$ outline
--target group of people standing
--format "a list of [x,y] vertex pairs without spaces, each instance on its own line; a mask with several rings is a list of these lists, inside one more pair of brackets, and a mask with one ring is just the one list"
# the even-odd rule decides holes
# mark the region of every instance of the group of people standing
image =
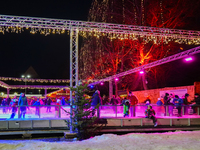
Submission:
[[51,105],[55,105],[55,117],[57,117],[59,113],[59,106],[57,105],[62,105],[66,104],[65,102],[65,98],[60,99],[56,99],[56,101],[54,104],[51,99],[52,98],[39,99],[41,98],[28,99],[25,95],[24,93],[21,93],[18,99],[17,96],[15,96],[11,99],[9,96],[6,98],[1,99],[1,103],[0,101],[1,106],[8,106],[6,107],[2,107],[2,111],[4,115],[5,114],[9,111],[10,112],[11,110],[11,114],[10,119],[13,119],[15,117],[16,113],[18,110],[18,106],[20,106],[19,108],[20,114],[19,118],[25,118],[25,117],[27,110],[29,110],[31,109],[27,106],[34,106],[35,108],[35,115],[38,115],[39,117],[39,106],[44,105],[46,106],[46,111],[47,113],[51,112]]
[[[187,93],[182,97],[181,98],[177,95],[166,93],[165,94],[165,95],[163,99],[164,101],[164,105],[167,106],[169,105],[174,106],[177,110],[178,108],[178,117],[181,117],[182,115],[181,111],[183,106],[191,106],[192,110],[193,108],[193,113],[196,113],[196,107],[199,106],[200,106],[200,96],[197,92],[194,96],[194,98],[190,103],[188,100],[189,94]],[[165,113],[166,111],[166,107],[165,108]]]

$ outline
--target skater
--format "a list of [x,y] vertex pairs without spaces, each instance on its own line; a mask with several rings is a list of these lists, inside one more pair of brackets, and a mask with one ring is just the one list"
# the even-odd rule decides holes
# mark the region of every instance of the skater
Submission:
[[155,116],[155,111],[153,110],[151,105],[148,105],[148,107],[145,111],[145,118],[148,118],[153,120],[154,126],[155,128],[157,125],[157,120]]
[[92,97],[91,107],[92,109],[92,116],[96,115],[95,114],[96,107],[99,105],[101,105],[101,101],[100,92],[99,90],[96,90]]
[[20,119],[23,115],[23,118],[25,118],[26,111],[26,107],[28,104],[27,99],[24,93],[21,93],[19,98],[18,105],[19,107],[20,105],[20,112],[21,110],[20,115]]
[[51,103],[52,101],[49,97],[47,100],[47,106],[48,104],[46,112],[51,112]]
[[6,108],[7,105],[6,98],[4,98],[1,104],[1,106],[5,106],[3,108],[3,114],[6,114],[7,110],[7,106]]
[[61,104],[61,100],[59,99],[58,98],[56,102],[55,106],[56,104],[55,109],[55,118],[59,118],[59,108]]
[[14,118],[17,111],[17,101],[16,96],[13,100],[12,98],[12,102],[11,100],[10,104],[12,108],[12,113],[10,119],[13,119]]
[[130,102],[130,100],[126,99],[125,99],[124,99],[122,103],[123,107],[124,118],[125,117],[127,116],[128,118],[129,116]]
[[40,100],[38,98],[37,101],[32,105],[37,107],[36,108],[35,115],[39,115],[37,116],[41,115],[39,113],[39,107],[41,104],[40,105]]

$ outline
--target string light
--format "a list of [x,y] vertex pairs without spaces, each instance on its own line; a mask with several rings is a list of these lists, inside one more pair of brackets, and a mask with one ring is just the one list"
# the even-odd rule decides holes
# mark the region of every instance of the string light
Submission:
[[[156,35],[151,36],[153,35],[151,33],[143,32],[139,32],[133,31],[131,34],[131,31],[124,32],[116,31],[111,31],[109,32],[104,30],[100,28],[93,29],[87,28],[82,28],[79,33],[80,35],[81,36],[85,38],[92,36],[96,37],[97,39],[103,36],[108,38],[111,40],[119,39],[120,40],[135,40],[142,39],[144,43],[147,43],[152,42],[156,44],[160,44],[161,42],[165,44],[169,44],[168,43],[173,41],[173,42],[181,44],[186,44],[191,45],[191,44],[195,45],[199,45],[200,43],[200,38],[197,37],[193,38],[194,37],[189,38],[189,34],[187,38],[184,34],[179,34],[179,31],[174,31],[174,34],[171,34],[169,29],[162,29],[161,33]],[[33,34],[39,33],[44,35],[46,36],[51,34],[61,34],[65,33],[65,28],[60,29],[52,28],[54,29],[41,28],[43,27],[36,28],[28,26],[26,26],[26,29],[30,29],[30,33]],[[22,33],[20,32],[24,31],[24,28],[16,25],[15,27],[11,26],[3,26],[5,27],[0,26],[0,33],[6,34],[5,33],[5,32],[9,32],[14,33],[12,32],[18,33]],[[69,30],[67,30],[67,34],[69,34]]]
[[[38,79],[28,78],[24,79],[26,78],[22,78],[6,77],[0,77],[0,80],[3,81],[11,81],[26,82],[30,82],[34,83],[32,82],[47,83],[68,83],[71,81],[68,79]],[[89,79],[87,80],[81,80],[85,83],[90,82],[95,82],[99,80],[95,79]]]

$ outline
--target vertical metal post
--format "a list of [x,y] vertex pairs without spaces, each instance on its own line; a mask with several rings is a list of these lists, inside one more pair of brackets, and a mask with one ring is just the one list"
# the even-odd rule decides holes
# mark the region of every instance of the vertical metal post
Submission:
[[166,107],[166,116],[167,116],[171,115],[169,113],[169,106],[168,105],[164,107]]
[[[70,87],[73,87],[78,85],[78,29],[74,28],[71,28],[70,33]],[[70,89],[70,133],[74,132],[73,131],[72,122],[72,117],[73,109],[72,111],[73,107],[72,109],[73,101],[72,92]]]
[[59,104],[59,118],[61,118],[61,106]]
[[20,106],[18,106],[18,120],[20,117]]
[[117,119],[117,104],[115,107],[115,116]]
[[9,96],[10,89],[8,87],[7,90],[7,96]]
[[113,96],[113,87],[112,80],[109,80],[109,99],[110,101]]
[[40,109],[41,107],[40,106],[36,106],[36,107],[40,107],[38,109],[39,113],[38,111],[39,115],[38,113],[40,119]]
[[45,98],[47,94],[47,88],[45,88]]
[[98,106],[97,111],[97,118],[100,118],[100,110]]

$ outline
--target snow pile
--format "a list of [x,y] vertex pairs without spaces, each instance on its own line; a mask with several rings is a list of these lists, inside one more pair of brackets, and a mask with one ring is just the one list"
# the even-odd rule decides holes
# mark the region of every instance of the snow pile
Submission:
[[174,150],[196,150],[200,149],[200,131],[178,131],[180,132],[157,133],[141,134],[137,133],[133,133],[125,135],[103,134],[105,135],[97,136],[95,137],[84,141],[68,142],[53,142],[55,143],[32,140],[1,140],[0,143],[0,149],[3,150],[38,150],[56,150],[54,149],[64,150],[68,149],[73,150],[112,150],[149,150],[169,150],[167,149]]

